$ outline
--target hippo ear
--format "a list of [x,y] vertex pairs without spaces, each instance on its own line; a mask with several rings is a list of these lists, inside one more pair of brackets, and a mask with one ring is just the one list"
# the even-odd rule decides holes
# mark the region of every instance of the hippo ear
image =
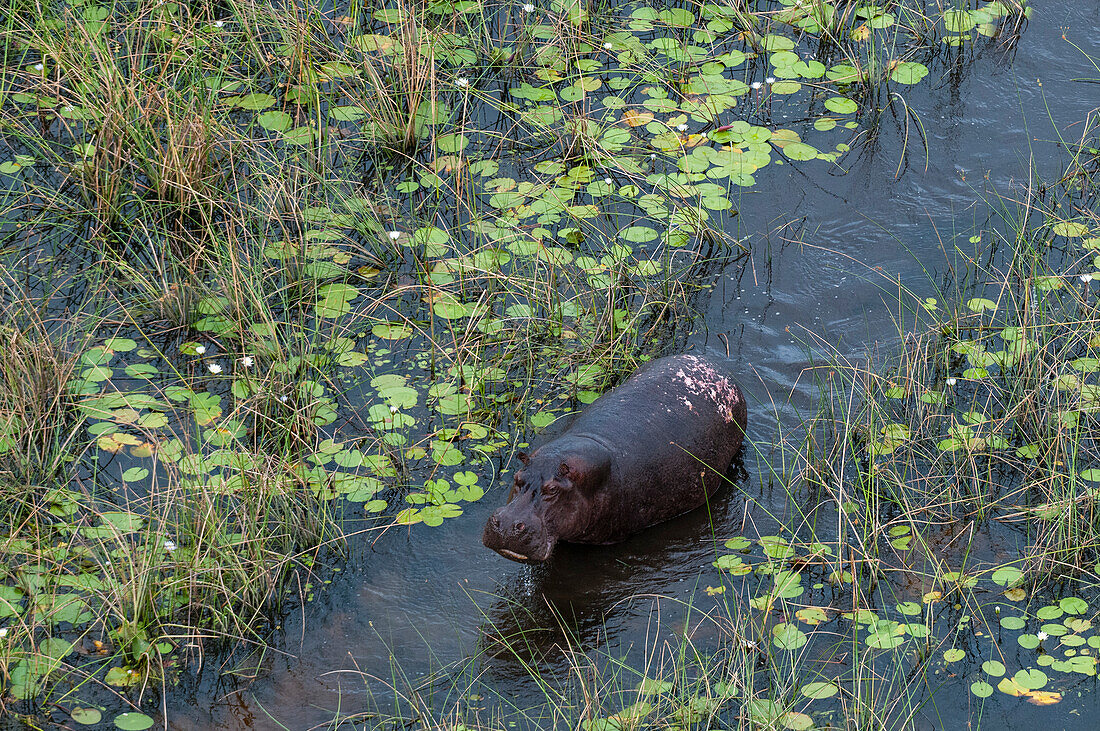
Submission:
[[569,476],[571,470],[568,464],[563,461],[559,466],[558,473],[558,477],[560,478]]
[[526,466],[530,463],[530,458],[528,454],[524,452],[516,452],[515,456]]

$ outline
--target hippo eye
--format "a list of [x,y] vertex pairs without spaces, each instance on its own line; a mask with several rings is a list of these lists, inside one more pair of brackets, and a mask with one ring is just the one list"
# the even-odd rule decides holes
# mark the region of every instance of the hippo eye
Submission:
[[565,486],[555,480],[546,482],[542,486],[542,492],[544,496],[552,498],[556,497],[560,493],[564,491]]

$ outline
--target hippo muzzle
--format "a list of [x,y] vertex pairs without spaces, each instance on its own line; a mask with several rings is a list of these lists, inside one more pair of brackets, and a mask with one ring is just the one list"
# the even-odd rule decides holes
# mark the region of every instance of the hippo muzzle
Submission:
[[521,493],[517,498],[495,511],[486,523],[482,538],[483,544],[506,558],[520,562],[535,563],[542,562],[548,559],[556,543],[556,537],[551,535],[544,520],[536,513],[534,502]]

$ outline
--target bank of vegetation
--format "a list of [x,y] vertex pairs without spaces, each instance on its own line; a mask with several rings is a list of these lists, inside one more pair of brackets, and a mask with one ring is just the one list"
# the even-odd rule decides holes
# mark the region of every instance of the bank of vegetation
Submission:
[[[0,709],[39,723],[111,719],[122,728],[151,725],[179,672],[215,653],[261,653],[286,603],[307,601],[356,534],[395,524],[428,531],[480,499],[511,452],[536,430],[593,399],[646,356],[680,344],[693,323],[693,300],[717,270],[748,251],[736,218],[742,194],[775,165],[838,166],[890,124],[903,131],[898,172],[923,154],[924,124],[905,99],[936,65],[987,44],[1016,42],[1029,8],[996,0],[966,9],[793,0],[764,8],[751,3],[498,5],[471,0],[342,6],[331,12],[311,4],[19,1],[0,24],[0,184],[3,194],[0,342],[0,514],[11,516],[0,539]],[[1095,320],[1097,125],[1090,117],[1063,147],[1073,154],[1065,175],[989,201],[990,221],[947,255],[954,276],[935,299],[906,297],[905,349],[873,367],[836,360],[818,373],[823,407],[788,450],[802,467],[788,490],[834,507],[827,539],[815,536],[818,516],[802,515],[787,535],[731,537],[716,554],[718,609],[706,613],[729,639],[721,653],[678,641],[643,668],[608,668],[579,652],[575,686],[551,686],[541,710],[510,709],[518,718],[610,729],[660,721],[692,728],[735,716],[759,725],[904,725],[921,706],[912,680],[975,654],[988,631],[946,637],[940,608],[951,602],[1037,651],[1033,663],[973,681],[974,696],[1003,692],[1050,700],[1045,672],[1095,675],[1094,652],[1046,653],[1056,632],[1068,648],[1093,648],[1086,590],[1095,578],[1094,464]],[[945,560],[932,528],[962,521],[1018,521],[1027,549],[995,566]],[[921,556],[922,596],[883,604],[881,577],[903,569],[901,556]],[[412,687],[397,690],[418,716],[440,725],[503,721],[452,716]],[[825,589],[851,601],[842,612],[800,598]],[[1067,580],[1081,591],[1047,602],[1040,589]],[[778,110],[798,108],[806,124],[779,124]],[[835,671],[822,672],[820,658],[843,658]],[[821,654],[820,624],[834,652]]]

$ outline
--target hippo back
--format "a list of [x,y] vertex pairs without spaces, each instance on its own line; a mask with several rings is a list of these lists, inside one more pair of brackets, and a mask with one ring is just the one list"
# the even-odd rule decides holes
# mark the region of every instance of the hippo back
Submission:
[[700,506],[724,481],[724,474],[741,447],[746,423],[746,404],[739,388],[714,359],[688,354],[653,360],[621,385],[600,397],[577,418],[567,433],[587,437],[604,445],[612,454],[616,476],[610,483],[620,494],[609,494],[607,509],[613,516],[606,536],[589,536],[591,542],[614,542],[639,529]]

